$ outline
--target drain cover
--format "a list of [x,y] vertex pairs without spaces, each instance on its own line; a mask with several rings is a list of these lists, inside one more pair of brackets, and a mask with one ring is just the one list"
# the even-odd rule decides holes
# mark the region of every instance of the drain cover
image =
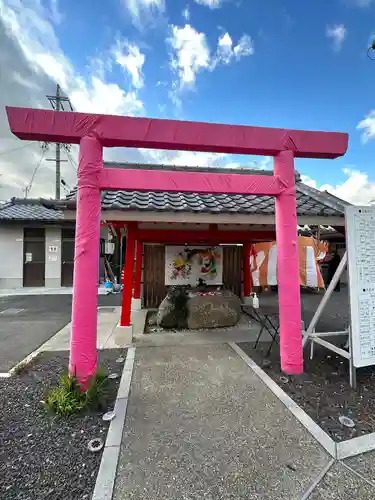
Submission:
[[0,315],[5,316],[11,316],[16,315],[21,312],[25,310],[26,309],[22,309],[10,308],[5,310],[4,310],[0,312]]

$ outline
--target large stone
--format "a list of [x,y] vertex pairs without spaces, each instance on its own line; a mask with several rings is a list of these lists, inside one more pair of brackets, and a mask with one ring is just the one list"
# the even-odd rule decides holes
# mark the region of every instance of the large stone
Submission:
[[206,295],[192,294],[187,305],[188,309],[188,314],[187,323],[189,329],[199,329],[225,327],[230,327],[237,324],[241,315],[241,300],[234,294],[228,290],[224,290],[211,295]]
[[160,305],[157,312],[156,321],[157,325],[163,328],[173,328],[177,327],[178,318],[173,304],[167,294],[167,296],[163,300]]
[[[160,305],[157,312],[156,319],[156,323],[159,327],[168,329],[175,328],[187,328],[186,315],[187,310],[186,307],[186,302],[187,296],[183,302],[185,306],[185,310],[178,310],[176,307],[176,299],[172,299],[170,292],[169,292]],[[177,304],[182,302],[177,300]]]

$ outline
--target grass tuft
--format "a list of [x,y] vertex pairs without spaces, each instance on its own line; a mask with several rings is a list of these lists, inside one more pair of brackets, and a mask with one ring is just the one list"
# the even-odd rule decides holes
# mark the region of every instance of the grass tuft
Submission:
[[108,379],[103,369],[99,369],[95,376],[90,382],[88,387],[85,391],[81,391],[76,377],[68,374],[61,376],[59,382],[59,386],[50,391],[46,398],[46,406],[49,410],[62,416],[67,416],[81,412],[90,409],[99,410],[106,408]]
[[27,372],[37,361],[39,361],[42,356],[42,354],[40,351],[38,354],[28,361],[23,361],[17,364],[15,368],[12,370],[15,375],[20,375]]

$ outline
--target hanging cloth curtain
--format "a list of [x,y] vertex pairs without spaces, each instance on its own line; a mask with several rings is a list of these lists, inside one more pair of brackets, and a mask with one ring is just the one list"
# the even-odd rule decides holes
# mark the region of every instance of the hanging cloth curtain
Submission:
[[[307,287],[324,289],[324,281],[318,264],[326,258],[328,251],[328,242],[320,241],[312,237],[298,236],[299,264],[300,285]],[[263,287],[268,286],[277,285],[277,246],[276,242],[266,242],[264,243],[258,243],[254,244],[250,257],[250,268],[253,285]]]

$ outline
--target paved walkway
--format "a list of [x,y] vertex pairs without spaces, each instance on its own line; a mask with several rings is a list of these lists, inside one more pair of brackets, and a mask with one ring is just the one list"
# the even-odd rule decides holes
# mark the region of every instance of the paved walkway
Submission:
[[[331,458],[235,352],[226,344],[137,347],[135,365],[113,500],[153,498],[160,500],[230,499],[299,500],[310,498],[314,500],[359,498],[369,500],[375,498],[375,490],[369,481],[347,468],[353,464],[332,463]],[[316,479],[331,464],[329,472],[311,494],[305,495]],[[359,465],[371,475],[371,464]]]
[[[117,306],[112,307],[105,306],[98,308],[97,346],[98,350],[107,349],[117,349],[120,347],[125,347],[120,334],[116,332],[116,328],[119,322],[120,310],[121,308]],[[40,347],[40,351],[58,351],[69,350],[71,330],[71,322],[70,322],[49,340]],[[126,342],[127,345],[132,342],[130,338],[130,342]]]

